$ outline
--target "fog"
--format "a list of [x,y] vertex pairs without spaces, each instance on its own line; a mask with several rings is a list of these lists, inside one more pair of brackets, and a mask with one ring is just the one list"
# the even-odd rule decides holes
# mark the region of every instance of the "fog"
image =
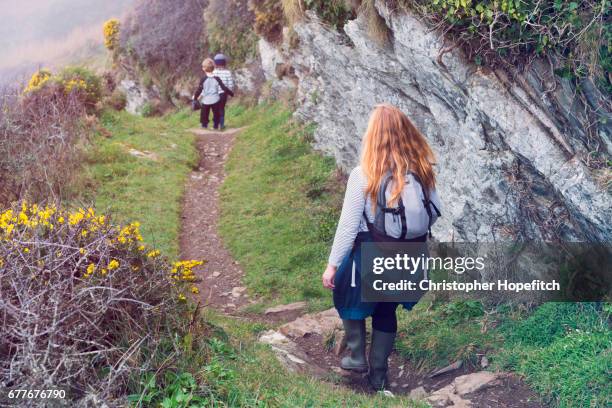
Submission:
[[93,55],[101,52],[103,22],[109,18],[123,16],[133,4],[135,0],[0,0],[0,82],[8,82],[18,76],[28,75],[39,66],[52,66],[56,63]]

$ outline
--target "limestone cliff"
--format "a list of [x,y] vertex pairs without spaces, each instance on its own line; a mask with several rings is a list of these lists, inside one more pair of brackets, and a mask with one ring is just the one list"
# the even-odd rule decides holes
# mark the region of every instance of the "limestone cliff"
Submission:
[[[577,98],[571,85],[553,77],[542,63],[536,61],[529,71],[512,78],[502,72],[486,71],[466,61],[460,49],[445,49],[444,38],[410,14],[393,14],[379,1],[376,6],[392,32],[391,45],[380,47],[367,35],[365,22],[358,18],[347,23],[344,28],[345,36],[323,26],[313,14],[293,27],[298,39],[274,46],[261,39],[259,49],[266,78],[273,80],[273,88],[296,88],[297,118],[316,123],[315,146],[334,156],[341,167],[347,171],[357,164],[361,138],[366,126],[370,110],[376,103],[389,102],[399,107],[410,116],[429,141],[437,156],[438,189],[444,203],[444,216],[435,226],[434,232],[438,239],[489,241],[519,236],[576,240],[609,241],[612,236],[610,193],[606,184],[609,169],[597,170],[587,165],[593,141],[582,123],[586,123],[584,104],[591,103],[601,111],[603,105],[595,99],[584,101]],[[610,154],[611,120],[595,129],[600,151]],[[610,112],[603,112],[602,116],[610,118]]]

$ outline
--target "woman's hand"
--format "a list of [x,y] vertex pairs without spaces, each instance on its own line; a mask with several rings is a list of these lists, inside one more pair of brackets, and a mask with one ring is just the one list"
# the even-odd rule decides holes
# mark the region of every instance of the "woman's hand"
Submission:
[[334,289],[334,279],[337,269],[338,268],[332,265],[328,265],[322,276],[322,280],[323,284],[324,287],[330,289]]

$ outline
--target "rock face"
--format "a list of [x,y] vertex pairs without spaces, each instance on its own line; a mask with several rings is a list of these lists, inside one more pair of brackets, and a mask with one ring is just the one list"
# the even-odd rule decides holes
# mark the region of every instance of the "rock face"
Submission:
[[[299,38],[299,46],[294,50],[286,44],[274,49],[262,39],[259,45],[266,77],[282,86],[287,85],[286,78],[278,79],[279,66],[297,76],[297,117],[316,124],[315,146],[334,156],[341,167],[347,171],[358,164],[361,139],[372,107],[378,103],[387,102],[400,107],[426,136],[437,156],[438,191],[444,205],[443,216],[433,228],[438,240],[489,241],[520,236],[550,239],[554,237],[571,240],[609,241],[612,236],[612,209],[609,192],[598,180],[598,173],[584,164],[590,150],[585,129],[580,125],[582,104],[572,94],[570,84],[557,84],[537,62],[531,71],[511,80],[501,73],[485,71],[466,61],[459,48],[440,54],[445,45],[442,37],[411,15],[390,13],[380,1],[376,6],[393,33],[390,46],[380,48],[368,35],[364,22],[359,19],[348,22],[344,28],[346,36],[331,31],[319,23],[314,15],[293,27]],[[604,150],[610,147],[610,125],[601,125],[597,135]]]
[[141,114],[145,106],[153,100],[159,99],[159,93],[155,90],[152,91],[147,89],[134,80],[127,78],[129,79],[124,79],[119,83],[119,87],[126,95],[126,111],[133,114]]

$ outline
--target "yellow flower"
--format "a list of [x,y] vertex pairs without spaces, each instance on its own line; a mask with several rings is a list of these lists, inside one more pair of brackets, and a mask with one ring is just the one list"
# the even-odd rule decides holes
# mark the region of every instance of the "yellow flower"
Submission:
[[85,249],[84,248],[80,248],[79,251],[79,252],[82,256],[85,252]]
[[118,268],[119,268],[120,265],[118,261],[114,259],[110,261],[108,265],[108,270],[114,270]]
[[181,294],[178,295],[179,302],[180,301],[185,301],[186,299],[185,295],[181,293]]
[[24,254],[25,253],[29,253],[30,251],[30,249],[26,247],[26,248],[23,249]]
[[102,275],[106,275],[108,273],[107,269],[103,268],[101,271],[101,273]]
[[199,289],[195,286],[194,285],[191,289],[191,291],[193,294],[197,294],[199,293]]
[[59,224],[63,224],[65,221],[64,217],[62,216],[60,216],[57,221],[58,221]]
[[139,251],[143,251],[145,250],[145,246],[144,245],[140,245],[138,248]]
[[160,251],[158,250],[153,250],[148,253],[147,252],[147,257],[153,258],[158,256],[160,255]]

